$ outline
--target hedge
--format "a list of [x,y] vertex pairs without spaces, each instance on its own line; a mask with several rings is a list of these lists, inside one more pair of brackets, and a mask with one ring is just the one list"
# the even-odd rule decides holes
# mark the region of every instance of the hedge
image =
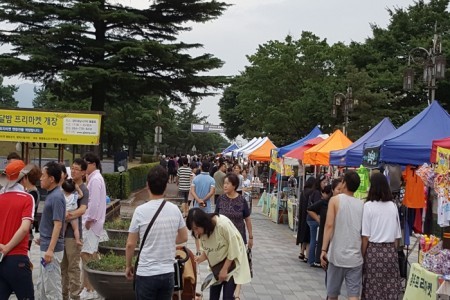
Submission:
[[[131,193],[143,188],[146,186],[146,181],[147,175],[150,169],[160,163],[152,163],[140,165],[129,169],[121,174],[117,172],[109,174],[103,174],[107,190],[107,194],[113,199],[127,199]],[[120,180],[120,176],[122,176],[122,195],[120,195],[121,189]]]

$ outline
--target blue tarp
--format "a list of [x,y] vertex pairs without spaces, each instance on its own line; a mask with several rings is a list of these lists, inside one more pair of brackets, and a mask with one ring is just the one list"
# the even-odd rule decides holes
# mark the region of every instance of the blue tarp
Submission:
[[392,132],[396,129],[392,123],[391,123],[390,119],[386,117],[374,127],[360,138],[356,141],[350,146],[344,149],[330,152],[330,165],[359,167],[362,163],[364,146],[365,143],[371,143],[377,141],[386,136]]
[[223,154],[230,152],[239,148],[239,146],[235,143],[232,144],[222,151],[222,155]]
[[366,143],[363,148],[374,148],[379,147],[380,155],[379,161],[383,162],[400,164],[405,165],[419,165],[430,161],[430,157],[432,146],[432,141],[438,139],[450,136],[450,116],[441,106],[437,101],[433,101],[433,103],[412,119],[384,138],[374,143]]
[[321,130],[320,130],[317,125],[309,134],[299,140],[295,142],[285,146],[278,149],[278,157],[280,157],[290,151],[304,145],[305,142],[316,137],[321,134],[322,134]]

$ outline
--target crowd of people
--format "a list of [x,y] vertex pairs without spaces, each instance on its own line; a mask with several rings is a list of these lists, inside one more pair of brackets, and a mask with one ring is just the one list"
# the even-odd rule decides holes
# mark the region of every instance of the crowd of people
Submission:
[[[57,162],[49,162],[41,169],[33,164],[26,165],[16,153],[11,153],[7,158],[7,163],[2,180],[0,196],[0,299],[8,299],[13,292],[18,299],[81,299],[93,299],[99,297],[85,275],[81,274],[80,259],[84,264],[91,260],[98,259],[98,244],[103,233],[106,209],[106,188],[101,172],[100,159],[94,153],[86,153],[83,158],[76,158],[70,167],[71,178],[69,178],[67,167]],[[33,240],[39,246],[40,256],[40,265],[33,266],[29,257]],[[36,186],[37,181],[46,195],[38,228],[35,219],[41,195]],[[36,296],[31,272],[38,267],[39,273]],[[39,233],[39,237],[33,237],[33,226],[35,231]]]
[[347,171],[342,177],[332,180],[323,174],[319,178],[309,177],[299,199],[299,221],[297,239],[297,243],[300,247],[299,259],[307,263],[312,267],[322,267],[326,272],[325,282],[328,300],[338,299],[343,281],[346,283],[348,299],[393,299],[397,299],[401,290],[398,257],[399,240],[401,233],[398,209],[394,201],[387,178],[381,173],[374,172],[370,178],[370,187],[366,201],[353,197],[360,184],[359,175],[353,171]]

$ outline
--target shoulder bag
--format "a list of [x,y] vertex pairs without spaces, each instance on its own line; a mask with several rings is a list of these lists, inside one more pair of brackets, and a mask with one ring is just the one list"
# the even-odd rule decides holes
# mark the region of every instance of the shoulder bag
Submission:
[[146,230],[142,240],[141,243],[140,247],[135,263],[133,278],[133,290],[135,290],[136,275],[137,271],[140,254],[142,250],[145,243],[145,241],[149,232],[157,217],[161,211],[164,206],[166,202],[164,199],[153,217]]

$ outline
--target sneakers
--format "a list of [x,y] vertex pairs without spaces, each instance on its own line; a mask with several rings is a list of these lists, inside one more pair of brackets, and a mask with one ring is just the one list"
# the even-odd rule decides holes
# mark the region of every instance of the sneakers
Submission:
[[96,291],[88,291],[85,287],[80,294],[80,298],[81,300],[85,300],[96,299],[100,297]]

